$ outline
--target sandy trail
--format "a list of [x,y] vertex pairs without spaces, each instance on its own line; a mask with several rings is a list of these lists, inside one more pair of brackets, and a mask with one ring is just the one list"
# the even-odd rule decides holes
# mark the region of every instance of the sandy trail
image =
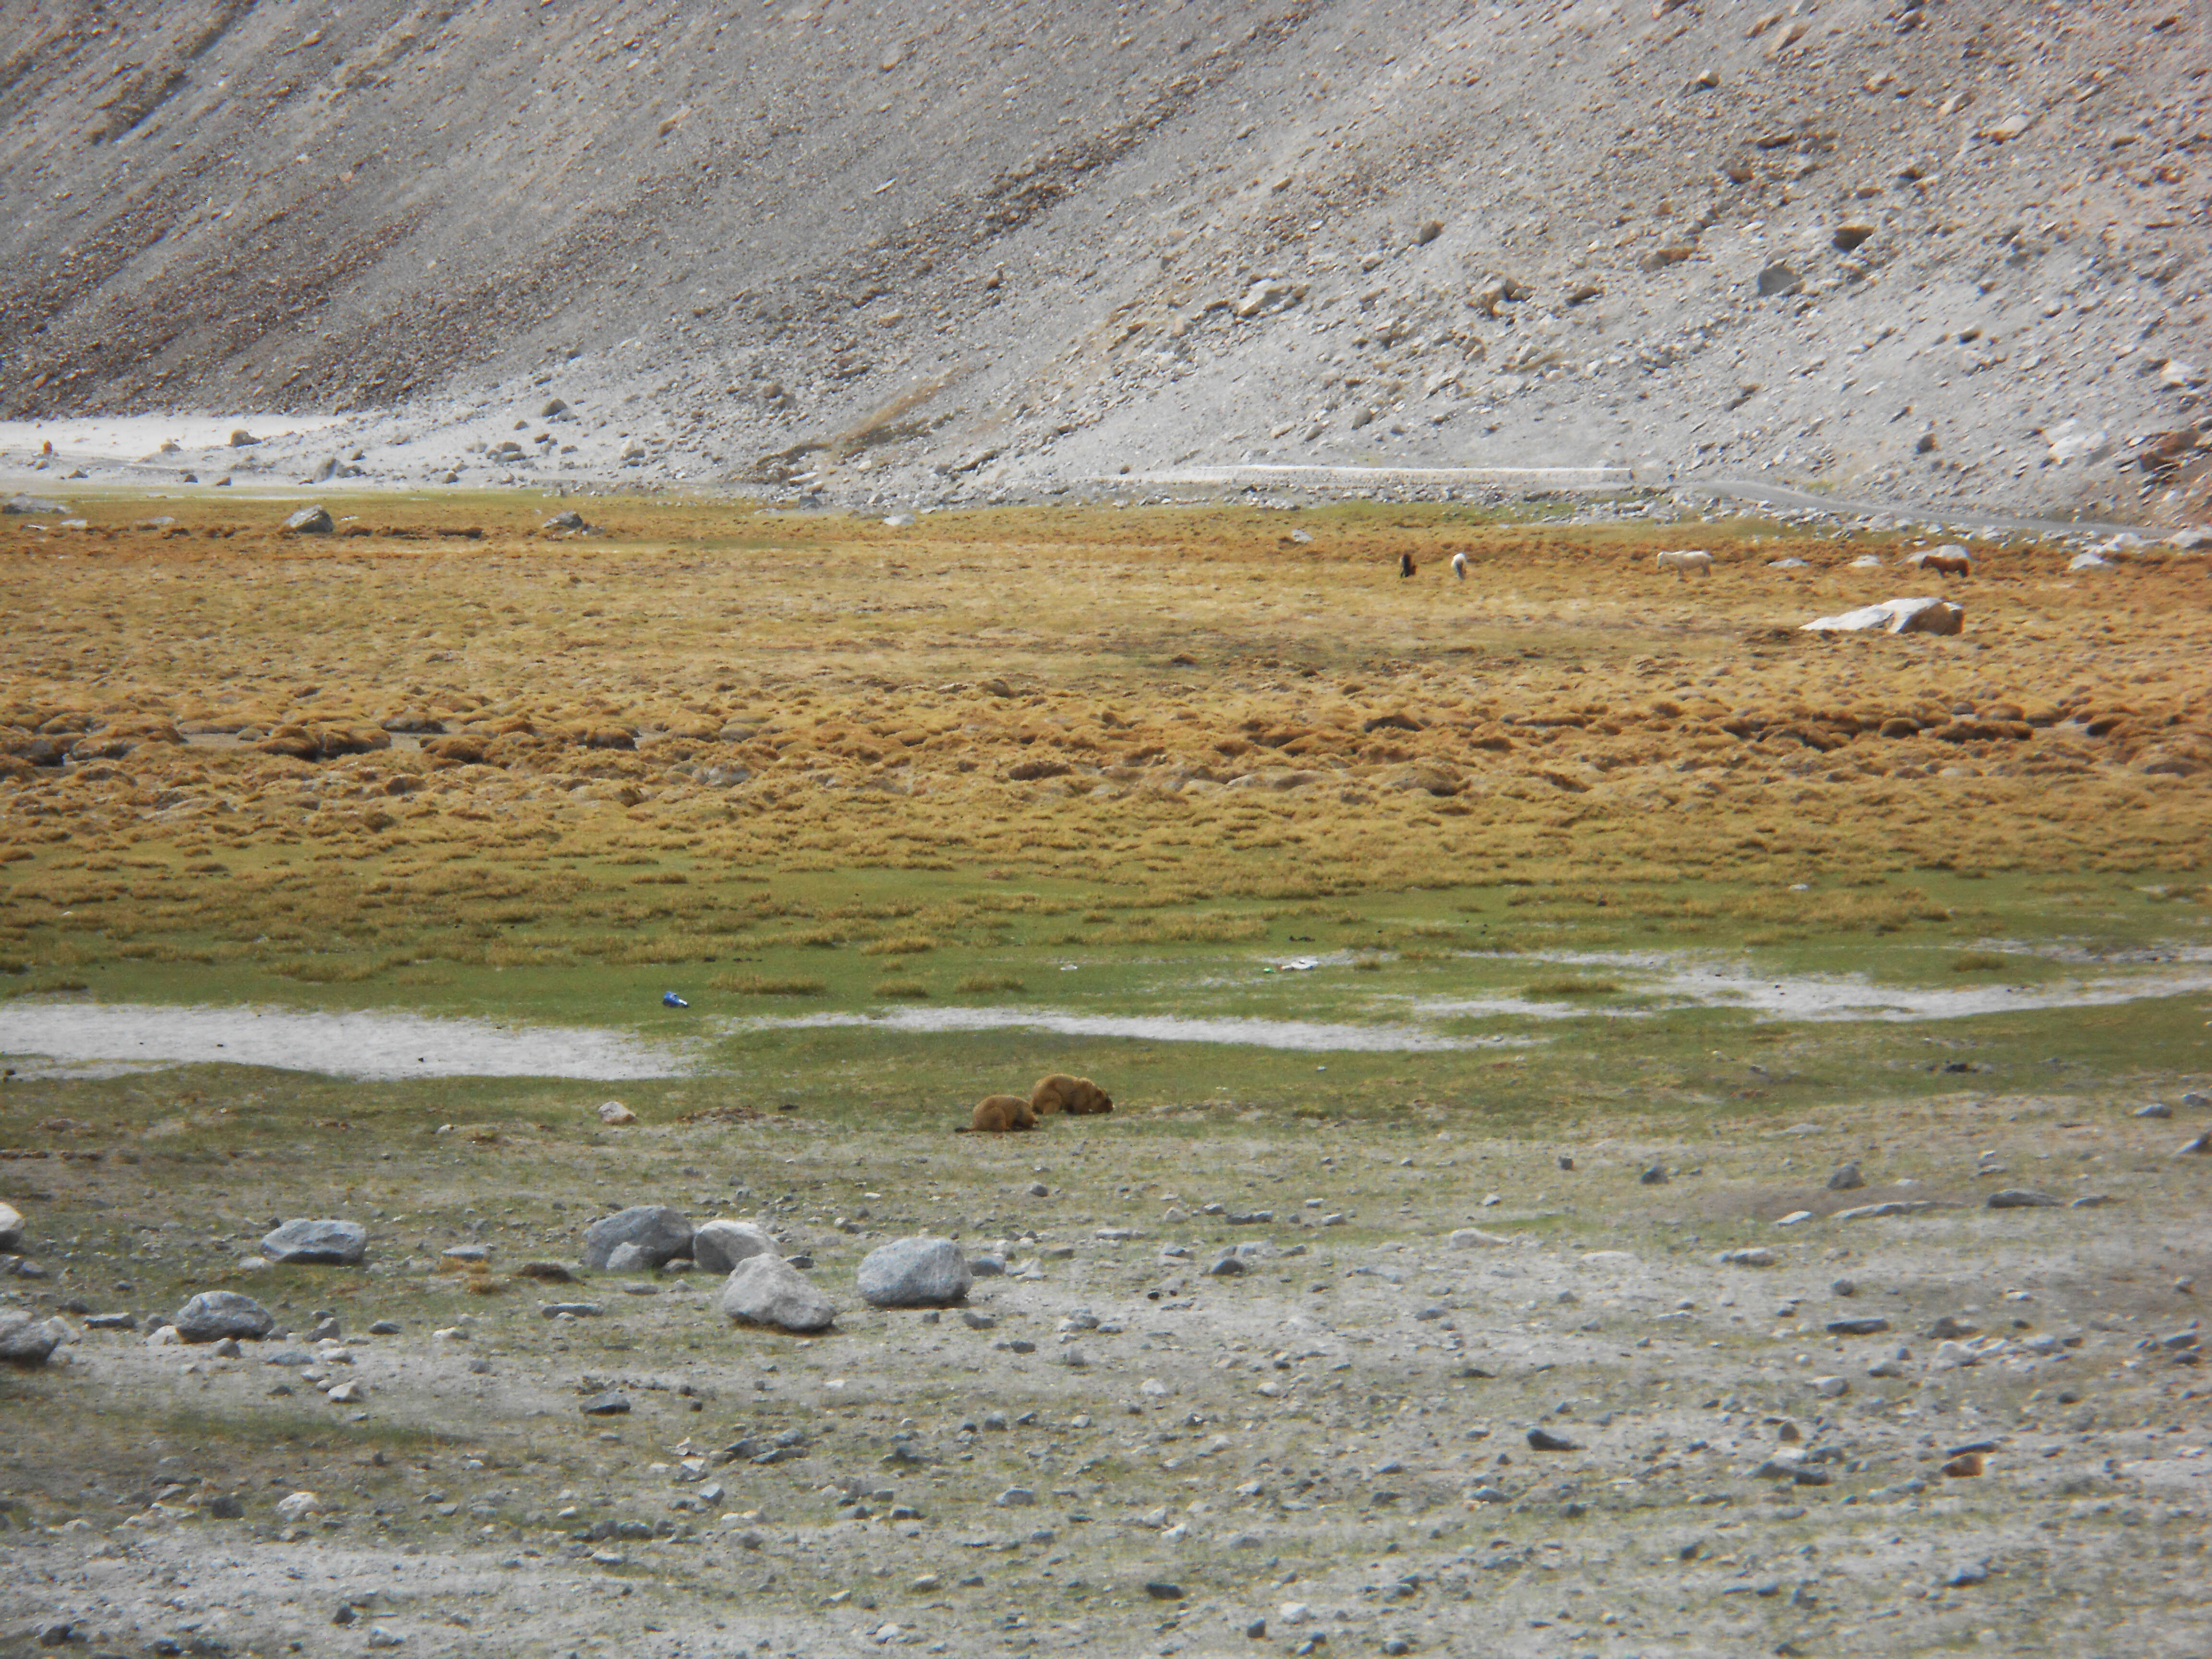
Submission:
[[681,1075],[693,1069],[688,1050],[615,1031],[582,1028],[503,1026],[483,1020],[434,1018],[391,1012],[305,1012],[266,1008],[18,1003],[0,1007],[0,1054],[35,1055],[59,1062],[226,1063],[313,1072],[363,1080],[471,1076],[541,1076],[613,1081]]

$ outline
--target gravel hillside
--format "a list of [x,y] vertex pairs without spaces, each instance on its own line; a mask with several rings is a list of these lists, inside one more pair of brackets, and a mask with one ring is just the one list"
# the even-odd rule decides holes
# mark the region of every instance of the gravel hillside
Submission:
[[[709,481],[890,504],[1038,493],[1100,476],[1252,464],[1631,465],[1642,482],[1741,477],[1929,505],[2193,521],[2212,511],[2205,288],[2212,11],[2178,3],[2033,5],[2002,0],[1439,6],[1368,0],[967,5],[349,4],[342,10],[200,0],[172,7],[11,4],[0,70],[0,416],[42,422],[127,413],[348,416],[316,437],[255,452],[283,473],[328,459],[393,481]],[[207,471],[182,450],[149,465]]]

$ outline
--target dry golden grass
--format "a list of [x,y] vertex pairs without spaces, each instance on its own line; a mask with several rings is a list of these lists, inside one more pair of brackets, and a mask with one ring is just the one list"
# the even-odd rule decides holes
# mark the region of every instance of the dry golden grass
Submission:
[[[0,864],[9,884],[0,947],[66,968],[83,932],[155,961],[255,955],[306,981],[339,984],[414,951],[495,966],[719,962],[779,942],[895,956],[989,938],[992,906],[856,902],[815,915],[748,884],[809,871],[952,872],[1116,895],[1113,906],[1009,892],[1003,915],[1092,911],[1065,939],[1182,944],[1255,938],[1262,923],[1201,908],[1225,898],[1296,906],[1346,893],[1515,880],[1530,902],[1694,921],[1701,903],[1648,890],[1701,878],[1761,890],[1755,920],[1783,936],[1909,923],[1926,904],[1836,885],[1908,870],[2201,870],[2212,786],[2212,588],[2200,559],[2069,577],[2061,550],[1978,550],[1963,638],[1813,638],[1795,622],[1925,584],[1895,568],[1896,539],[1790,543],[1808,569],[1778,573],[1738,528],[1704,526],[1720,568],[1695,588],[1651,575],[1652,532],[1482,525],[1449,509],[1364,507],[1301,514],[1310,544],[1279,512],[1043,509],[933,517],[904,532],[845,519],[611,498],[591,507],[604,538],[554,543],[537,536],[538,502],[384,499],[346,506],[360,520],[337,539],[283,538],[277,503],[191,501],[167,532],[131,529],[143,504],[91,505],[82,532],[0,529]],[[1398,579],[1397,551],[1471,550],[1468,581]],[[1377,948],[1443,945],[1449,928],[1375,939]],[[1893,568],[1848,569],[1869,548]]]

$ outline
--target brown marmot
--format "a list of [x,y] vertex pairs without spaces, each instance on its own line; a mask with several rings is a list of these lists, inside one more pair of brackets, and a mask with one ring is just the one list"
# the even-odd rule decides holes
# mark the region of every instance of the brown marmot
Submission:
[[1052,1074],[1039,1080],[1033,1088],[1029,1105],[1038,1118],[1056,1112],[1069,1115],[1105,1114],[1113,1111],[1113,1102],[1108,1095],[1089,1079],[1077,1079],[1063,1074]]
[[1029,1101],[1012,1095],[999,1094],[985,1097],[974,1107],[970,1125],[955,1131],[958,1133],[1003,1133],[1031,1130],[1036,1127],[1036,1117]]

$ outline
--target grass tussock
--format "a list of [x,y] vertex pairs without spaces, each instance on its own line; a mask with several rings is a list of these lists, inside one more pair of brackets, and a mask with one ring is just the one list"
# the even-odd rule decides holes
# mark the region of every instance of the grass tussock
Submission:
[[709,988],[726,994],[750,996],[812,997],[826,994],[827,983],[819,978],[796,976],[778,977],[753,973],[717,975],[708,981]]
[[872,995],[884,999],[916,1000],[927,1000],[933,994],[927,985],[918,981],[908,979],[893,979],[879,982],[872,988]]
[[1024,981],[1014,975],[1000,973],[977,973],[967,975],[959,981],[957,988],[961,993],[971,994],[1022,994],[1027,988]]
[[1532,1000],[1562,1000],[1583,997],[1617,994],[1622,988],[1617,981],[1609,979],[1559,976],[1534,981],[1522,987],[1522,995]]
[[277,964],[272,970],[280,976],[308,984],[349,984],[364,982],[376,977],[383,969],[382,962],[337,957],[310,957]]
[[861,954],[874,957],[885,957],[923,954],[937,949],[939,942],[934,937],[916,933],[905,933],[889,936],[871,941],[861,947]]

